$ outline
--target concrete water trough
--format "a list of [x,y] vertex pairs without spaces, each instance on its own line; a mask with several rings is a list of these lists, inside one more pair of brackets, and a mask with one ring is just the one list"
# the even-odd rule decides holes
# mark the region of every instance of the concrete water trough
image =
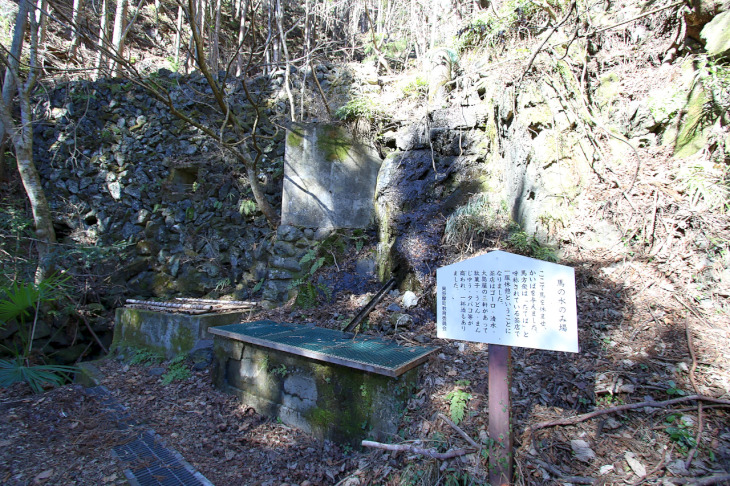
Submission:
[[208,332],[214,335],[214,381],[217,388],[236,395],[243,402],[265,415],[279,418],[283,422],[319,437],[358,446],[364,437],[384,440],[395,435],[400,417],[416,384],[419,367],[439,348],[423,346],[404,346],[387,339],[366,335],[353,335],[309,325],[257,321],[208,328]]
[[189,353],[197,349],[212,346],[211,336],[206,332],[210,326],[220,326],[241,321],[245,313],[257,304],[250,302],[217,301],[200,299],[179,299],[169,302],[128,300],[125,307],[116,309],[114,335],[112,349],[141,348],[152,350],[168,358],[172,358],[182,353]]

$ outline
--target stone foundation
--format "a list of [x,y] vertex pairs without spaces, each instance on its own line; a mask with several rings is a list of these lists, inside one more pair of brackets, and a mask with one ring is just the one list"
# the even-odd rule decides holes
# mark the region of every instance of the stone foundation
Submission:
[[283,423],[296,427],[321,438],[358,447],[362,439],[390,440],[397,434],[399,419],[416,384],[418,368],[413,368],[396,378],[305,357],[216,335],[214,339],[214,382],[217,388],[237,396],[243,403],[252,407],[259,413],[280,419]]

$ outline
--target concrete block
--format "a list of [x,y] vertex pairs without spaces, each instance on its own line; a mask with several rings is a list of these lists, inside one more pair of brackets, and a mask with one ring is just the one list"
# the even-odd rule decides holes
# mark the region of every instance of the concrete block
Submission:
[[[188,353],[199,347],[211,338],[207,333],[208,327],[225,325],[240,322],[243,314],[238,312],[192,315],[126,308],[118,308],[116,312],[114,334],[112,349],[128,347],[151,349],[171,358],[183,353]],[[231,352],[226,354],[234,355],[232,348]]]
[[369,225],[373,217],[373,198],[381,161],[374,147],[354,138],[341,127],[333,125],[313,124],[296,126],[287,132],[282,207],[282,226],[341,228],[363,228]]

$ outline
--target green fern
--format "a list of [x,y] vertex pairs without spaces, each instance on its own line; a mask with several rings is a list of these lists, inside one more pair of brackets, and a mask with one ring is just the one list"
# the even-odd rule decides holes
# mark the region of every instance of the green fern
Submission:
[[149,365],[162,362],[164,358],[162,354],[146,349],[137,349],[129,360],[129,364],[133,365],[142,364]]
[[183,354],[181,354],[171,360],[168,366],[167,371],[162,377],[162,385],[168,385],[175,381],[180,381],[188,379],[192,376],[190,369],[185,362],[187,357]]
[[450,415],[453,422],[457,424],[463,420],[467,407],[467,403],[473,397],[468,393],[460,389],[456,389],[448,393],[445,398],[450,401]]

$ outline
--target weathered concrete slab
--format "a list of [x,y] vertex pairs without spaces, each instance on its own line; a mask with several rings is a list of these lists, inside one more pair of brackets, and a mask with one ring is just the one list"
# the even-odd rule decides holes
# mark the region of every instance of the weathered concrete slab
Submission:
[[151,349],[171,358],[183,353],[188,353],[202,346],[210,345],[210,337],[207,333],[207,329],[212,326],[220,326],[240,322],[243,314],[239,312],[219,313],[192,315],[127,308],[116,308],[114,335],[112,349],[130,347]]
[[307,227],[338,228],[363,228],[368,226],[373,217],[373,198],[381,161],[375,148],[353,138],[344,128],[334,125],[311,124],[295,126],[287,132],[285,158],[282,215],[282,224]]

